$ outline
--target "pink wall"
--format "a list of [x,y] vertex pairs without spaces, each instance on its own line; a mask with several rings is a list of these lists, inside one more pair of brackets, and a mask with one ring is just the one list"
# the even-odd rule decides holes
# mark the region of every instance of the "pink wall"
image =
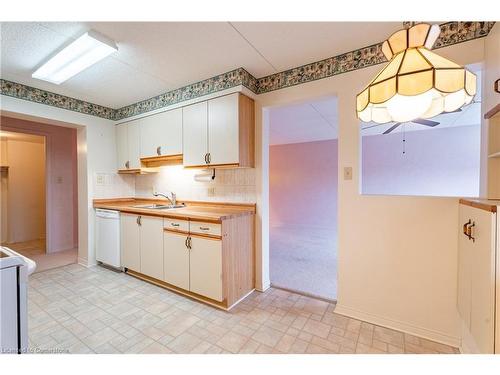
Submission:
[[368,136],[362,137],[362,194],[453,196],[478,196],[479,192],[480,154],[480,126],[461,126],[447,128],[406,132],[406,154],[402,155],[402,134],[398,133],[392,134]]
[[47,252],[54,252],[76,248],[78,243],[77,198],[77,168],[76,133],[75,129],[49,125],[17,119],[1,116],[1,130],[41,135],[46,136],[46,158],[47,162],[46,169],[46,194],[47,198],[46,215],[47,237]]
[[270,146],[270,173],[270,226],[291,225],[301,225],[324,228],[332,228],[336,230],[337,225],[338,145],[337,139],[311,142]]

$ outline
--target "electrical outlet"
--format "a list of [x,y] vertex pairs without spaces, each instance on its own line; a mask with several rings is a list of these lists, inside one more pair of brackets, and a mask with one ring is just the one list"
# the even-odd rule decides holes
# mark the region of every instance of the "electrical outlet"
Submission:
[[344,180],[352,180],[352,167],[344,167]]
[[101,173],[98,173],[96,176],[96,185],[101,186],[105,185],[105,175]]
[[207,190],[207,196],[211,197],[215,196],[215,187],[208,187]]

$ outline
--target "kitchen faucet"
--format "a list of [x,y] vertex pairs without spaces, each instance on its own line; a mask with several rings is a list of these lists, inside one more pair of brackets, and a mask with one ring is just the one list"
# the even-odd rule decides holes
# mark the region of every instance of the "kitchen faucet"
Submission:
[[165,194],[157,192],[155,192],[152,194],[156,197],[161,196],[169,200],[172,205],[175,206],[176,206],[177,203],[176,198],[176,194],[173,192],[171,192],[171,197]]

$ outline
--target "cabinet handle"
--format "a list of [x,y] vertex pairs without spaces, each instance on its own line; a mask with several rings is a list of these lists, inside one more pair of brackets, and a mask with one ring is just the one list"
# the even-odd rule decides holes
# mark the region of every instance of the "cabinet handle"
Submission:
[[189,235],[188,240],[189,249],[192,249],[192,240],[190,236]]
[[211,162],[211,155],[212,154],[208,153],[208,164],[212,163]]
[[128,160],[125,164],[125,166],[128,170],[130,165],[130,164]]
[[467,234],[468,238],[474,242],[475,242],[475,237],[472,236],[472,228],[475,227],[475,222],[471,222],[473,223],[471,224],[467,227]]
[[189,237],[186,237],[185,241],[185,245],[188,250],[189,248],[188,241]]
[[208,164],[208,153],[206,153],[204,157],[205,163]]
[[138,216],[136,220],[137,223],[140,227],[142,225],[141,216]]
[[207,227],[199,227],[200,230],[207,231],[211,229]]
[[187,249],[191,249],[191,238],[190,236],[186,237],[185,244],[185,245]]
[[175,227],[179,227],[180,224],[176,223],[171,223],[171,226]]
[[469,218],[468,222],[466,222],[463,226],[463,234],[467,236],[468,238],[468,225],[472,224],[471,223],[471,221]]
[[158,146],[156,150],[158,156],[161,156],[161,146]]

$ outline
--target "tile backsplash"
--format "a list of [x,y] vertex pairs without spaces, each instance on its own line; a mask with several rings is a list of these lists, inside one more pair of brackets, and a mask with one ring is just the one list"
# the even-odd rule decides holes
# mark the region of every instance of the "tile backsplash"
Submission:
[[180,165],[161,167],[158,173],[131,176],[114,174],[96,173],[94,177],[94,198],[131,197],[129,196],[153,198],[153,187],[156,191],[166,193],[175,192],[180,200],[210,201],[219,202],[233,202],[252,203],[256,202],[255,169],[216,169],[216,179],[212,180],[207,176],[212,174],[212,170],[185,169]]

